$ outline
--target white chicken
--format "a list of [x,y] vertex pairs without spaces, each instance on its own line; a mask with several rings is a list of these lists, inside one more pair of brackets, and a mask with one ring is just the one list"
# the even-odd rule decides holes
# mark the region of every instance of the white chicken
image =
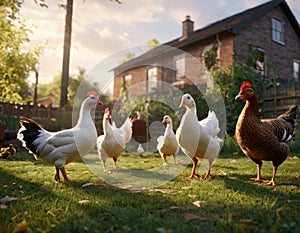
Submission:
[[98,94],[94,92],[89,92],[87,97],[82,103],[77,124],[72,128],[56,132],[50,132],[42,128],[38,123],[31,119],[25,118],[20,119],[21,128],[19,130],[16,137],[21,141],[23,146],[28,149],[30,153],[33,153],[36,159],[55,165],[56,171],[54,178],[55,181],[60,181],[60,170],[64,178],[64,183],[71,183],[67,176],[65,169],[65,165],[71,162],[78,160],[85,155],[95,146],[97,138],[97,133],[90,111],[98,104],[103,104],[98,98]]
[[106,162],[107,158],[112,158],[115,165],[115,169],[120,169],[116,163],[121,153],[125,148],[126,144],[130,141],[132,133],[132,125],[131,121],[128,117],[121,127],[117,128],[114,124],[112,126],[110,123],[111,116],[110,113],[109,108],[106,108],[103,118],[103,134],[97,138],[97,145],[99,157],[103,164],[103,168],[105,172],[108,171],[106,167]]
[[145,152],[143,146],[142,148],[142,144],[139,144],[138,149],[137,147],[137,152],[140,157],[142,157]]
[[220,132],[219,126],[219,122],[214,112],[209,112],[208,117],[199,122],[197,117],[197,113],[196,104],[193,98],[190,94],[183,94],[181,102],[180,107],[184,106],[186,109],[186,111],[182,118],[179,126],[176,132],[176,138],[182,150],[187,156],[191,158],[193,162],[193,166],[191,174],[185,178],[196,178],[198,177],[195,173],[199,157],[200,158],[208,159],[208,170],[205,176],[201,177],[204,179],[208,179],[211,178],[210,171],[212,165],[219,153],[221,146],[221,139],[216,135]]
[[174,160],[174,164],[177,164],[176,157],[177,153],[179,152],[179,148],[180,148],[175,135],[173,131],[173,124],[172,120],[170,116],[167,115],[163,117],[163,119],[162,123],[166,124],[166,126],[165,131],[163,136],[159,136],[157,139],[158,145],[157,143],[157,148],[164,162],[163,166],[164,165],[168,165],[166,159],[167,155],[172,155]]

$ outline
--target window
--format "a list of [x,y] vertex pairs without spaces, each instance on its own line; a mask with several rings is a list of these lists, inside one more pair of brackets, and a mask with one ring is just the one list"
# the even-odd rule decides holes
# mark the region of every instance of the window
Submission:
[[175,59],[175,81],[181,81],[182,79],[185,75],[185,58],[181,56],[182,57],[176,58]]
[[120,90],[120,94],[125,94],[124,98],[128,98],[128,89],[131,85],[131,83],[132,75],[130,74],[126,74],[128,75],[125,75],[121,78],[123,78],[122,88]]
[[272,19],[272,40],[280,43],[284,43],[283,38],[283,25],[281,21],[277,19],[273,18]]
[[299,82],[300,80],[299,81],[300,75],[300,61],[298,61],[294,60],[293,65],[293,72],[294,80],[297,82]]
[[131,86],[131,82],[132,76],[131,74],[126,74],[128,75],[124,75],[123,78],[123,88],[126,89],[130,87]]
[[147,71],[147,81],[148,79],[147,86],[147,91],[148,93],[152,93],[156,91],[157,89],[157,67],[152,67],[154,68],[149,68]]
[[265,51],[262,49],[258,47],[251,45],[250,44],[249,51],[249,58],[252,64],[256,71],[262,74],[263,76],[265,73]]
[[257,50],[257,57],[255,61],[254,67],[257,71],[263,75],[264,75],[265,71],[265,56],[264,51],[260,50]]

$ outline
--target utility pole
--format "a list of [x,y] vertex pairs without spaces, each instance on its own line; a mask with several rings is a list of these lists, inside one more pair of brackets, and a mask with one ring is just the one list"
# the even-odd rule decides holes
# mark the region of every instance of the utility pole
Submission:
[[73,0],[67,0],[66,13],[65,31],[64,38],[64,45],[63,60],[62,69],[61,90],[61,99],[60,106],[62,107],[66,105],[68,101],[68,94],[69,76],[69,72],[70,54],[71,40],[72,24],[73,4]]
[[37,106],[37,91],[38,87],[39,71],[39,63],[36,63],[34,68],[36,83],[35,81],[34,94],[34,106]]

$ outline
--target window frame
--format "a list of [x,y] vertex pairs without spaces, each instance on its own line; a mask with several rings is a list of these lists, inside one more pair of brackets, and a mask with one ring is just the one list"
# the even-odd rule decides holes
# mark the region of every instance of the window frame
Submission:
[[273,17],[272,16],[271,23],[272,41],[276,42],[280,44],[284,45],[284,28],[283,21],[277,18]]
[[[124,74],[122,78],[123,78],[123,86],[126,90],[127,89],[131,86],[132,77],[132,74],[131,73],[127,73],[125,74]],[[131,78],[128,78],[129,77]]]
[[[182,81],[182,80],[185,76],[186,69],[185,64],[186,66],[186,57],[183,55],[178,56],[174,57],[173,64],[174,62],[174,82],[181,81]],[[181,66],[182,66],[181,68],[177,66],[178,62],[177,64],[178,61],[183,61]]]
[[[156,66],[152,66],[147,69],[147,93],[155,93],[157,91],[158,85],[158,67]],[[152,69],[153,71],[154,69],[156,70],[154,75],[150,73]]]
[[[300,60],[294,59],[293,62],[293,77],[296,82],[299,82],[300,80]],[[298,66],[298,71],[295,70],[295,64],[299,65]]]

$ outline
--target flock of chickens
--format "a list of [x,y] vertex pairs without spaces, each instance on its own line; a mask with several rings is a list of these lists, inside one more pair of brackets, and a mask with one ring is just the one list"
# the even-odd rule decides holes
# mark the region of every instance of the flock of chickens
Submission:
[[[126,144],[130,141],[132,133],[132,125],[131,121],[128,117],[121,127],[117,128],[113,122],[111,125],[111,116],[108,108],[105,109],[103,120],[103,135],[97,137],[97,132],[90,111],[97,105],[102,103],[95,92],[90,92],[87,97],[82,103],[77,124],[73,128],[64,130],[57,132],[50,132],[42,128],[38,123],[31,119],[23,117],[20,121],[21,127],[17,135],[18,139],[22,142],[23,146],[33,153],[36,159],[41,160],[54,165],[56,169],[54,179],[60,182],[60,171],[66,184],[71,182],[67,176],[65,169],[65,165],[76,160],[85,155],[97,144],[99,157],[102,162],[104,171],[107,171],[106,164],[107,158],[113,158],[115,166],[118,170],[117,161]],[[242,85],[236,99],[244,99],[246,103],[239,117],[236,127],[236,138],[239,145],[245,155],[246,155],[257,164],[257,177],[250,180],[257,182],[262,182],[261,175],[262,160],[272,161],[274,170],[272,179],[269,184],[275,186],[276,184],[275,178],[278,167],[287,157],[289,153],[291,140],[295,133],[297,114],[297,106],[293,106],[285,113],[274,119],[261,120],[259,115],[258,96],[254,90],[251,83],[246,81]],[[190,94],[184,94],[179,107],[186,107],[186,112],[182,117],[178,128],[175,135],[173,128],[171,116],[165,115],[162,122],[166,124],[164,135],[157,138],[157,148],[166,166],[166,157],[172,155],[174,159],[174,163],[177,164],[176,156],[180,149],[192,160],[193,164],[192,173],[186,178],[193,178],[198,177],[196,174],[196,167],[199,159],[207,159],[209,164],[207,173],[201,178],[206,179],[211,178],[210,169],[220,152],[222,140],[218,136],[220,131],[218,119],[214,111],[209,111],[207,118],[199,121],[197,117],[197,111],[196,104],[193,98]]]

